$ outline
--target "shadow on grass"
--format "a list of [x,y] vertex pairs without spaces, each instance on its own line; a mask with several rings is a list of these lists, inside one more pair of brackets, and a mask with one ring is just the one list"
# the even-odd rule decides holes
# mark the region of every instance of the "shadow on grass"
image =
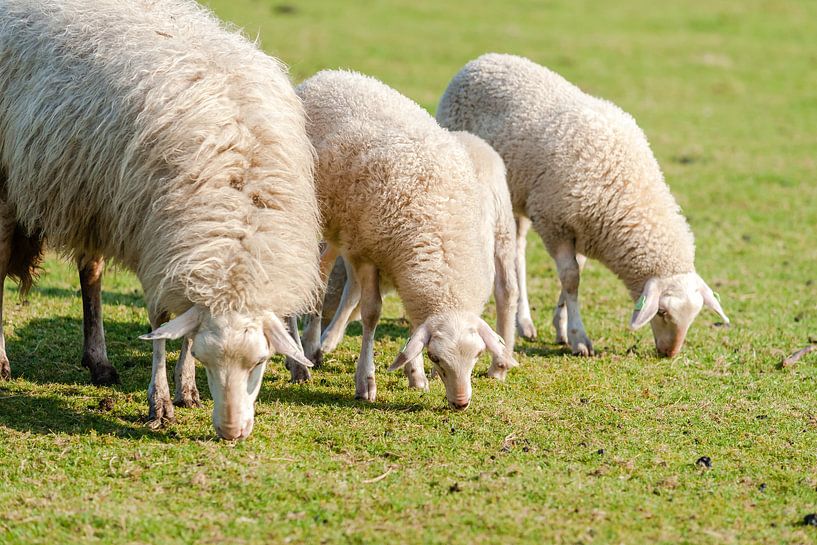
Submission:
[[[376,340],[397,340],[401,342],[409,338],[410,323],[406,320],[401,318],[382,318],[378,323],[375,334]],[[362,337],[362,325],[360,321],[353,321],[347,327],[345,337]]]
[[354,380],[350,381],[348,393],[338,394],[323,390],[311,383],[299,387],[295,387],[279,382],[265,380],[258,398],[258,402],[265,403],[281,402],[285,403],[321,406],[331,406],[349,408],[359,408],[364,410],[385,411],[414,412],[434,409],[420,403],[390,402],[382,401],[368,402],[354,399]]
[[[102,295],[102,300],[103,304],[133,306],[141,308],[145,307],[143,296],[140,291],[128,292],[112,292],[103,290]],[[50,287],[35,287],[33,291],[43,297],[56,298],[75,298],[79,299],[81,297],[79,289],[74,290],[62,288]]]

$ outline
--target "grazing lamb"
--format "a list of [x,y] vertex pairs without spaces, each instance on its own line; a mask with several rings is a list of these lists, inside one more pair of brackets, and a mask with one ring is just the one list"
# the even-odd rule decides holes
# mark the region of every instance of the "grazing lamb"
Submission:
[[[515,317],[518,294],[515,258],[515,225],[506,181],[504,164],[498,154],[482,139],[470,133],[457,131],[452,133],[464,147],[470,156],[479,187],[484,193],[481,199],[489,205],[484,220],[488,223],[494,234],[492,243],[496,275],[494,281],[494,295],[497,312],[497,330],[508,348],[512,351],[515,343]],[[323,318],[329,312],[333,318],[339,305],[339,296],[347,280],[343,259],[339,258],[329,277],[323,308]],[[322,336],[321,352],[327,353],[335,348],[344,335],[348,323],[337,320],[330,323]],[[504,381],[508,367],[492,366],[489,375]],[[357,307],[360,298],[350,295],[346,305]]]
[[[471,400],[471,373],[478,356],[486,347],[494,356],[493,368],[515,366],[511,353],[480,315],[489,296],[494,272],[491,228],[482,218],[487,211],[468,155],[459,142],[419,106],[377,80],[349,71],[321,71],[295,89],[303,101],[309,122],[307,129],[318,154],[316,185],[322,216],[324,238],[328,245],[321,258],[321,271],[326,275],[340,253],[351,270],[335,319],[345,325],[359,296],[364,336],[356,374],[356,397],[375,401],[374,334],[381,310],[381,284],[393,285],[402,299],[412,328],[412,336],[389,370],[405,367],[411,387],[426,387],[421,356],[424,347],[444,383],[449,404],[456,409],[465,409]],[[304,333],[304,347],[307,354],[320,353],[320,314],[316,315]]]
[[[143,286],[153,332],[142,337],[153,342],[152,378],[149,393],[151,425],[159,425],[173,416],[165,367],[165,340],[189,336],[184,350],[204,364],[214,402],[213,423],[218,434],[225,439],[246,438],[253,426],[254,403],[268,357],[279,352],[308,363],[278,317],[310,310],[319,284],[318,259],[319,226],[312,174],[315,153],[306,135],[304,112],[280,63],[266,56],[243,37],[225,30],[213,16],[191,0],[5,0],[0,7],[0,277],[12,275],[28,288],[43,238],[66,254],[112,258],[136,272]],[[178,317],[161,326],[171,313]]]
[[593,347],[586,334],[579,314],[578,293],[580,273],[586,256],[599,259],[623,280],[636,304],[630,325],[636,330],[650,321],[658,353],[669,357],[679,352],[691,323],[705,304],[729,323],[714,293],[694,270],[694,237],[672,196],[642,131],[630,116],[611,103],[588,95],[556,74],[524,58],[509,55],[487,54],[467,64],[451,81],[440,102],[437,117],[441,125],[453,130],[465,130],[483,137],[504,159],[514,212],[517,217],[517,251],[520,292],[518,320],[522,334],[533,336],[524,280],[525,236],[531,221],[556,262],[562,290],[554,316],[557,342],[569,344],[575,354],[592,355]]

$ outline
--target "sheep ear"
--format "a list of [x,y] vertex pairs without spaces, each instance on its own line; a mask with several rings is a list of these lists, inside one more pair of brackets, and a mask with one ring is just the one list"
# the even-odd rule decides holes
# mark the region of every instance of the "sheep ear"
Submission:
[[632,315],[630,326],[634,331],[642,327],[651,320],[657,314],[659,307],[660,291],[658,283],[654,278],[647,281],[641,295],[636,302],[634,311]]
[[505,344],[503,339],[484,320],[480,319],[478,327],[478,333],[485,344],[488,351],[492,354],[494,362],[501,368],[512,368],[517,366],[518,364],[513,357],[513,353]]
[[721,307],[719,295],[709,287],[700,276],[698,276],[699,286],[699,291],[703,298],[704,305],[718,314],[725,324],[729,324],[730,323],[729,319]]
[[[271,349],[275,353],[284,355],[307,367],[313,367],[313,363],[308,360],[303,353],[302,349],[294,339],[286,327],[275,314],[269,312],[264,324],[264,332]],[[297,334],[297,330],[294,334]]]
[[201,310],[196,306],[192,306],[189,310],[159,327],[150,333],[139,336],[139,339],[151,341],[164,339],[169,340],[177,339],[187,335],[197,329],[201,320]]
[[410,361],[422,353],[422,351],[428,343],[430,339],[430,333],[427,325],[424,323],[415,330],[406,344],[388,369],[390,371],[395,371],[403,367]]

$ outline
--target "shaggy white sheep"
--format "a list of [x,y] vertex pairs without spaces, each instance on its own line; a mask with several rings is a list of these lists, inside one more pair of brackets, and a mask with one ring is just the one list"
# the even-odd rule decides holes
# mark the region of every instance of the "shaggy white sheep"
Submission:
[[[0,7],[0,235],[0,274],[14,273],[26,285],[39,251],[28,252],[26,261],[12,263],[18,248],[33,247],[44,237],[58,249],[73,255],[110,257],[136,272],[143,286],[153,333],[142,337],[153,341],[153,374],[149,391],[151,423],[157,425],[173,416],[165,368],[165,339],[191,336],[190,353],[204,364],[215,404],[213,418],[218,435],[228,439],[248,436],[253,426],[253,407],[267,358],[275,351],[305,360],[278,317],[310,310],[320,278],[317,270],[319,227],[312,175],[314,151],[306,135],[303,110],[280,63],[237,34],[226,31],[213,16],[191,0],[5,0]],[[162,326],[169,313],[179,317]]]
[[[478,356],[487,347],[495,357],[494,365],[513,366],[512,354],[480,316],[490,292],[494,270],[491,227],[483,219],[488,203],[483,201],[469,156],[457,140],[417,104],[373,78],[346,71],[321,71],[295,89],[303,100],[309,121],[307,130],[318,153],[316,184],[328,248],[322,256],[321,270],[327,275],[339,252],[351,270],[336,319],[346,324],[359,294],[364,336],[356,374],[356,397],[373,401],[376,395],[373,354],[374,333],[381,309],[381,283],[394,285],[402,300],[413,329],[411,338],[390,369],[406,366],[411,386],[425,387],[421,356],[424,347],[444,383],[450,406],[464,410],[471,399],[470,375]],[[305,331],[304,347],[307,354],[320,352],[319,314]]]
[[507,179],[518,224],[520,291],[519,320],[522,331],[530,337],[532,325],[524,287],[524,239],[531,221],[556,262],[562,290],[554,316],[558,342],[568,342],[575,354],[589,355],[594,351],[580,319],[578,300],[579,275],[586,256],[599,259],[623,280],[637,304],[630,325],[636,329],[651,321],[657,349],[662,355],[673,356],[681,349],[688,328],[704,304],[728,321],[714,293],[695,272],[693,235],[672,196],[642,131],[630,116],[611,103],[586,94],[556,74],[524,58],[508,55],[488,54],[468,63],[451,81],[440,102],[437,117],[443,127],[473,132],[488,141],[501,155],[507,168]]
[[[515,340],[514,324],[518,294],[516,270],[515,226],[505,174],[505,168],[501,158],[485,141],[470,133],[458,131],[452,133],[464,147],[470,156],[476,176],[475,180],[483,194],[481,198],[487,204],[485,220],[495,235],[489,242],[493,248],[496,275],[494,281],[494,294],[497,316],[497,330],[508,348],[513,351]],[[348,276],[343,259],[339,257],[329,277],[322,310],[323,318],[334,317],[340,305],[340,295],[345,287]],[[343,337],[348,323],[333,320],[322,334],[321,352],[327,353],[334,349]],[[508,369],[495,364],[489,371],[490,376],[504,381]],[[347,307],[357,307],[360,299],[350,295],[346,302]],[[348,294],[353,292],[350,288],[346,288]],[[350,316],[350,321],[356,318]]]

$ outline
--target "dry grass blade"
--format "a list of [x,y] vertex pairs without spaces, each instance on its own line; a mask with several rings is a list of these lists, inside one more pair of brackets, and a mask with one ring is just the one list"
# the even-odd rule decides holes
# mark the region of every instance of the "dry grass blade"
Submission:
[[387,470],[382,474],[378,476],[371,479],[366,479],[361,482],[365,484],[370,484],[378,482],[386,478],[390,474],[394,471],[395,467],[390,465]]
[[817,350],[817,344],[812,344],[801,349],[793,353],[789,356],[783,359],[781,363],[782,367],[786,368],[792,366],[797,363],[800,359],[809,353],[813,351]]

